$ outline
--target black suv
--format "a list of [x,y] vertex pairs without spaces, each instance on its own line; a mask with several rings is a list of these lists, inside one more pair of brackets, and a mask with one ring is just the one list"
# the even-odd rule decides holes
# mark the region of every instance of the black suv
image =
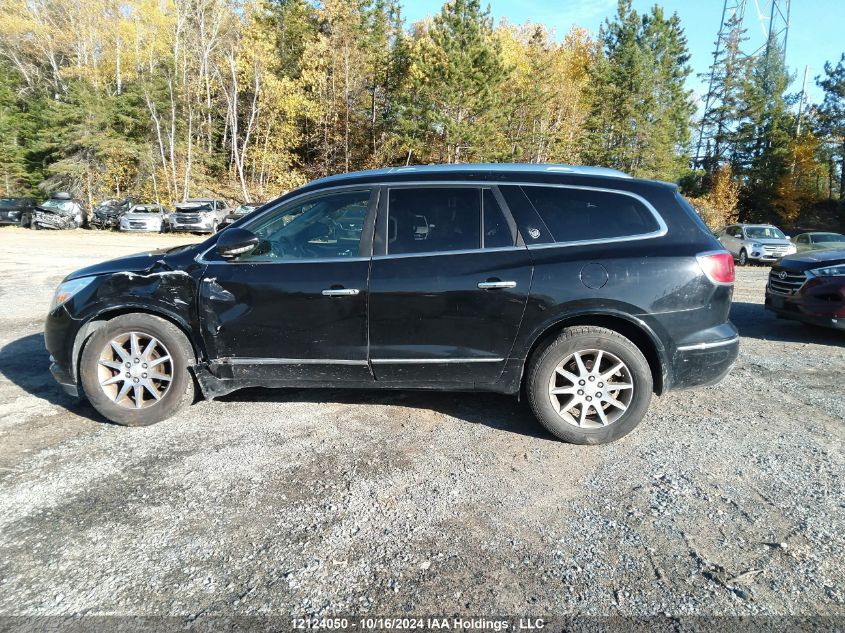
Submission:
[[653,392],[713,384],[726,376],[738,354],[738,334],[728,319],[734,277],[733,262],[672,184],[633,179],[620,172],[600,168],[533,165],[460,165],[384,169],[324,178],[289,193],[200,244],[135,255],[85,268],[68,276],[58,289],[46,323],[46,345],[53,358],[52,373],[70,394],[81,390],[104,417],[125,425],[147,425],[167,418],[192,401],[195,385],[207,399],[247,386],[399,388],[519,393],[523,389],[540,423],[560,439],[585,444],[608,442],[629,433],[645,415]]

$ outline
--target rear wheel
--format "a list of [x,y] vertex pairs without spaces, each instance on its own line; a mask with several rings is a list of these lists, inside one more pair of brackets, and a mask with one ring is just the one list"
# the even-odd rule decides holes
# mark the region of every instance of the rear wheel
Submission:
[[86,343],[80,362],[81,383],[86,396],[97,411],[114,423],[130,426],[146,426],[170,417],[192,402],[194,391],[193,379],[189,371],[193,356],[190,344],[184,334],[173,324],[159,317],[146,314],[130,314],[114,318],[94,333]]
[[29,228],[31,224],[31,215],[28,213],[23,213],[20,218],[20,226],[23,228]]
[[639,348],[621,334],[605,328],[585,326],[566,329],[560,336],[535,354],[528,372],[527,389],[529,402],[540,423],[559,439],[576,444],[600,444],[614,441],[632,431],[644,417],[650,402],[653,389],[653,381],[649,365]]

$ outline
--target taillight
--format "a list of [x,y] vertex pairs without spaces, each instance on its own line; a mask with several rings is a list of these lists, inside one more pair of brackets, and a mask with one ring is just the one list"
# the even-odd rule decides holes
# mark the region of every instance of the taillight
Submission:
[[727,285],[733,284],[735,280],[735,270],[733,257],[728,251],[714,251],[697,255],[697,259],[702,270],[711,281],[716,284]]

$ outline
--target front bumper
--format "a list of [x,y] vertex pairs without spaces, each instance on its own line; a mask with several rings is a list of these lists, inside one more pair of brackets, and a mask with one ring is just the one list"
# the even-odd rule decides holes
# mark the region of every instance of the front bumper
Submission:
[[670,389],[682,389],[708,386],[719,383],[727,376],[735,363],[739,352],[739,335],[732,323],[728,322],[707,332],[707,336],[693,342],[686,343],[677,347],[672,358],[672,373],[668,385]]
[[213,229],[211,225],[200,223],[178,223],[171,221],[168,226],[170,231],[177,232],[209,233],[213,233]]
[[32,220],[32,222],[42,228],[49,229],[55,229],[62,230],[79,228],[73,218],[71,218],[50,213],[36,212]]
[[80,321],[73,319],[65,306],[59,306],[48,313],[44,327],[44,338],[45,346],[50,355],[50,372],[66,393],[73,396],[78,396],[77,378],[74,364],[76,339],[82,325]]
[[845,277],[817,277],[806,282],[797,292],[790,295],[774,292],[767,286],[765,297],[765,308],[775,313],[780,317],[819,326],[845,330]]
[[95,227],[103,229],[110,228],[114,228],[118,226],[118,219],[115,217],[100,217],[95,215],[90,219],[90,224]]
[[126,225],[120,224],[119,230],[123,232],[161,232],[162,228],[162,225],[152,225],[138,226]]

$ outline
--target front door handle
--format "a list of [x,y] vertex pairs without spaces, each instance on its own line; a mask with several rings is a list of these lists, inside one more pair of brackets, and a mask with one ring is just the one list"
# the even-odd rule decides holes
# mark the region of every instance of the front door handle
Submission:
[[337,288],[333,289],[326,289],[322,291],[322,296],[354,296],[360,293],[360,289],[354,289]]
[[497,281],[490,280],[483,282],[479,282],[477,285],[479,289],[493,289],[514,288],[517,286],[517,282],[513,281]]

